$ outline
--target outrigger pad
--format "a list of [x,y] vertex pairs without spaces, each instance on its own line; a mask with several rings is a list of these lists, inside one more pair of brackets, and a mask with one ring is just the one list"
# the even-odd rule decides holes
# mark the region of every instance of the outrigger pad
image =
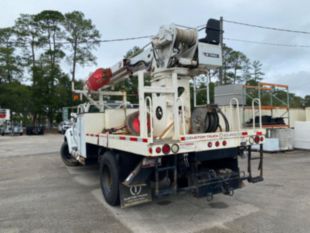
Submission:
[[149,202],[153,201],[152,200],[152,195],[150,185],[146,184],[142,184],[136,185],[126,186],[120,183],[119,189],[120,191],[120,196],[121,208],[124,208],[141,204]]

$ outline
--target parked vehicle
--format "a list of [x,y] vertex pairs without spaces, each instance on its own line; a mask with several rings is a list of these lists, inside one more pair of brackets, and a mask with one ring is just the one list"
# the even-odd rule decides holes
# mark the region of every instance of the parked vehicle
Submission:
[[[262,126],[253,124],[252,128],[242,128],[238,114],[238,130],[231,130],[230,123],[217,105],[208,103],[198,107],[195,100],[192,108],[190,99],[191,93],[190,83],[198,75],[207,73],[209,68],[219,68],[222,64],[221,44],[219,42],[221,32],[218,20],[210,19],[206,26],[206,37],[198,39],[198,30],[173,25],[161,27],[159,33],[152,38],[151,48],[146,49],[139,54],[128,59],[123,59],[114,66],[106,69],[98,68],[87,80],[84,89],[76,90],[72,84],[72,92],[84,95],[88,101],[78,106],[73,125],[66,131],[61,149],[61,158],[68,167],[86,164],[88,160],[95,159],[99,162],[100,183],[103,195],[107,203],[113,206],[120,205],[126,207],[151,201],[153,197],[161,197],[187,191],[192,192],[195,197],[206,197],[210,200],[217,193],[232,195],[236,189],[243,187],[243,181],[255,183],[263,180],[263,161],[262,144],[264,140],[265,131]],[[134,76],[138,81],[139,104],[127,109],[127,92],[108,90],[107,88]],[[118,107],[107,104],[103,99],[116,96],[122,98],[123,104]],[[239,167],[239,158],[248,155],[247,171],[242,171]],[[252,159],[251,146],[255,144],[260,145],[260,155]],[[260,163],[256,176],[253,172],[251,163],[255,158]],[[239,111],[238,98],[231,99],[231,107]],[[255,102],[260,109],[260,100],[255,98]],[[146,85],[146,78],[150,79],[150,84]],[[98,111],[90,111],[94,106]],[[257,112],[255,107],[253,114]]]
[[29,135],[43,135],[45,130],[45,127],[40,125],[34,126],[30,126],[32,125],[26,127],[26,134]]
[[70,121],[61,121],[63,122],[59,123],[58,127],[58,131],[60,134],[64,134],[68,128],[70,128],[72,126],[72,122]]
[[2,136],[7,135],[23,135],[23,126],[21,122],[20,123],[8,121],[5,121],[0,127],[0,133]]

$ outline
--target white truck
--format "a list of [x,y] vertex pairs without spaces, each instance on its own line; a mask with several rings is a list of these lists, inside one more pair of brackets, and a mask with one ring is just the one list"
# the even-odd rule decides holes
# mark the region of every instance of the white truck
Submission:
[[[185,191],[193,192],[194,196],[212,198],[214,194],[221,193],[232,195],[235,189],[241,188],[245,180],[255,183],[263,180],[263,157],[262,148],[265,132],[261,125],[253,124],[252,128],[241,128],[239,114],[237,114],[238,130],[232,130],[225,116],[216,104],[208,104],[201,106],[191,106],[190,87],[192,80],[199,75],[207,73],[209,68],[219,68],[222,64],[222,58],[220,38],[221,33],[219,20],[209,19],[206,26],[206,37],[199,39],[197,29],[171,25],[161,27],[158,34],[151,39],[151,46],[138,55],[124,59],[111,68],[96,70],[88,79],[83,90],[76,90],[72,82],[72,90],[88,101],[78,106],[78,112],[72,116],[74,120],[73,126],[66,131],[61,149],[61,158],[68,167],[86,164],[88,160],[97,159],[100,165],[100,182],[103,195],[107,203],[113,206],[120,205],[126,207],[151,201],[153,197],[160,197]],[[138,78],[138,105],[128,105],[126,93],[122,91],[113,91],[113,86],[122,80]],[[246,154],[248,160],[246,172],[239,170],[238,158]],[[116,96],[122,99],[122,104],[112,106],[107,103],[110,98]],[[252,158],[251,149],[252,144],[260,144],[260,150],[257,157]],[[256,98],[253,102],[253,116],[260,112],[260,101]],[[252,160],[258,160],[259,164],[257,177],[252,175]],[[230,107],[239,113],[238,99],[232,99]],[[150,78],[150,85],[145,84],[145,77]]]

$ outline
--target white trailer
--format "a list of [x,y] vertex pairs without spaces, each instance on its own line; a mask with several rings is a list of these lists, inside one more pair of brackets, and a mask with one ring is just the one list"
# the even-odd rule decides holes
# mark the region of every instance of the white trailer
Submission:
[[9,121],[10,119],[10,110],[8,109],[1,109],[0,107],[0,125],[2,125],[4,121]]
[[[120,205],[126,207],[150,201],[154,196],[159,197],[170,194],[185,191],[190,191],[197,197],[207,196],[210,200],[214,194],[221,193],[232,195],[234,190],[242,187],[243,181],[258,182],[263,180],[263,157],[262,148],[265,132],[261,125],[253,124],[252,128],[243,128],[238,114],[238,130],[231,131],[228,121],[217,105],[207,103],[203,106],[191,106],[190,87],[192,80],[199,75],[208,73],[208,69],[220,67],[222,63],[221,46],[219,42],[221,34],[218,20],[210,19],[206,26],[206,38],[198,39],[198,30],[190,28],[183,28],[173,25],[161,27],[159,33],[151,39],[151,48],[145,50],[140,54],[131,58],[125,59],[108,69],[98,69],[87,81],[83,90],[77,90],[72,86],[74,92],[86,98],[86,102],[78,106],[78,113],[71,116],[75,119],[73,126],[66,131],[63,144],[61,148],[61,157],[66,165],[71,166],[86,164],[88,160],[97,159],[100,165],[100,183],[105,200],[111,205]],[[128,104],[126,93],[121,91],[113,91],[113,86],[119,82],[131,78],[138,78],[139,106]],[[248,167],[247,172],[239,171],[238,158],[244,155],[246,150],[248,158]],[[108,104],[106,98],[119,95],[123,102],[117,106],[112,107]],[[251,163],[253,159],[259,159],[259,175],[253,178]],[[252,159],[250,147],[254,144],[260,144],[260,150],[259,157]],[[253,102],[253,116],[260,115],[260,101],[256,98]],[[238,99],[231,99],[231,108],[239,108]],[[145,85],[145,77],[150,77],[150,85]]]

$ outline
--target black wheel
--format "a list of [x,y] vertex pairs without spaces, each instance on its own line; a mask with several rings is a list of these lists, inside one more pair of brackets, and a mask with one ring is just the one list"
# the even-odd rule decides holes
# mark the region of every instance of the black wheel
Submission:
[[69,152],[69,150],[67,142],[63,142],[62,146],[61,147],[60,154],[62,159],[66,166],[78,166],[79,164],[79,162],[75,159],[73,158]]
[[123,182],[131,172],[135,169],[138,164],[142,159],[142,157],[133,154],[125,153],[120,152],[119,154],[118,152],[119,170],[119,176],[120,182]]
[[108,204],[112,206],[115,206],[119,205],[120,201],[119,196],[119,168],[118,163],[116,159],[116,155],[112,152],[110,151],[106,151],[108,152],[105,152],[100,160],[100,183],[102,192],[105,199]]

